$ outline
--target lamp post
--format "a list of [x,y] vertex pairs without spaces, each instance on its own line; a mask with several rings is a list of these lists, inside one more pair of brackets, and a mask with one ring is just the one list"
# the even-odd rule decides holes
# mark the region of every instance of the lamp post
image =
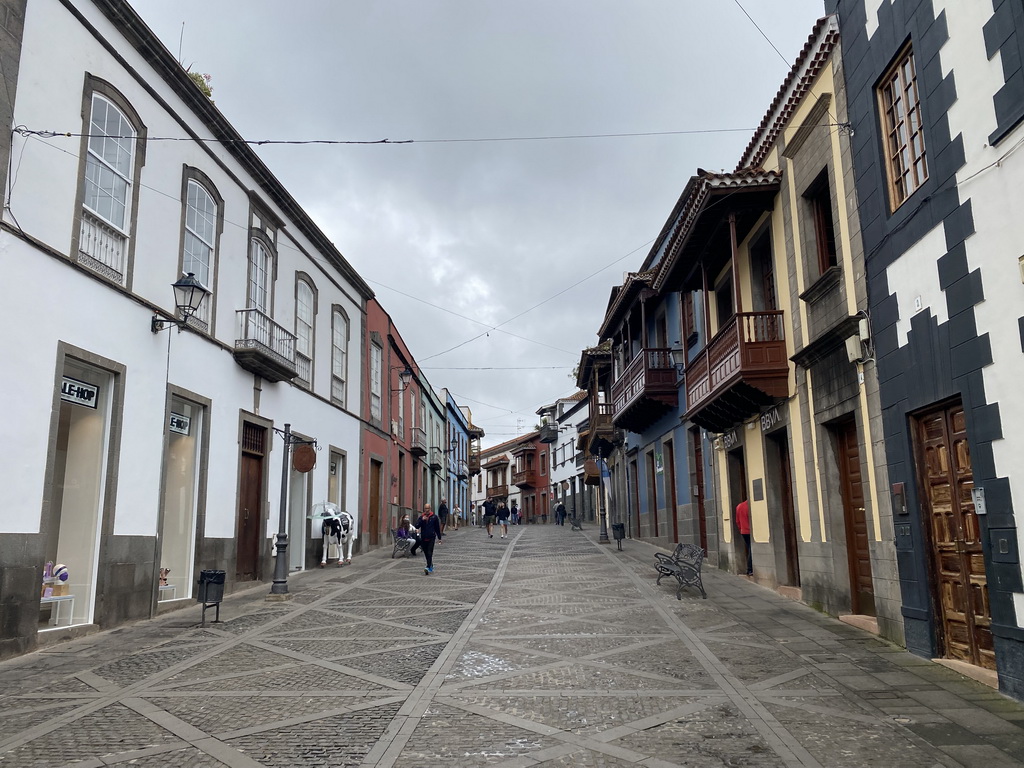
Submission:
[[179,333],[186,327],[189,319],[197,313],[206,297],[213,294],[196,278],[194,273],[189,273],[172,284],[175,297],[175,307],[181,317],[171,318],[163,316],[158,312],[154,314],[151,320],[151,332],[157,333],[173,325],[177,326]]
[[291,433],[290,424],[286,422],[283,432],[275,428],[274,431],[282,434],[284,441],[282,464],[281,489],[279,515],[279,528],[276,537],[276,557],[274,577],[269,599],[284,600],[289,593],[288,588],[288,565],[287,552],[288,548],[287,515],[287,506],[290,474],[289,469],[289,457],[292,445],[303,444],[310,445],[315,444],[315,440],[307,440],[295,436]]
[[599,479],[600,481],[598,486],[599,492],[599,510],[600,522],[599,543],[611,543],[608,536],[607,519],[607,513],[605,499],[605,474],[607,467],[604,457],[598,455]]

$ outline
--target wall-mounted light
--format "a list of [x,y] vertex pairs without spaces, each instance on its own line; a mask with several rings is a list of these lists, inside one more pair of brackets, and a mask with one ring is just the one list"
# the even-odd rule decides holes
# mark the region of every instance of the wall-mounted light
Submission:
[[675,348],[670,350],[670,357],[676,371],[677,375],[681,377],[684,373],[686,364],[686,348]]
[[153,315],[151,322],[151,332],[157,333],[174,325],[178,327],[179,332],[188,324],[188,320],[198,312],[204,300],[211,292],[196,279],[194,273],[189,273],[172,284],[175,298],[175,304],[179,317],[173,318],[163,317],[158,313]]

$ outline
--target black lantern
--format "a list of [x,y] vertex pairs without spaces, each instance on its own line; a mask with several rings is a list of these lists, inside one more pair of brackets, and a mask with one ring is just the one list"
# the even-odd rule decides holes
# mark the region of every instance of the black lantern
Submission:
[[194,273],[190,272],[171,285],[174,291],[176,309],[180,317],[176,319],[163,318],[158,314],[154,315],[151,322],[151,331],[156,333],[173,324],[178,327],[179,332],[187,325],[189,318],[196,314],[200,308],[204,300],[211,292],[195,277]]

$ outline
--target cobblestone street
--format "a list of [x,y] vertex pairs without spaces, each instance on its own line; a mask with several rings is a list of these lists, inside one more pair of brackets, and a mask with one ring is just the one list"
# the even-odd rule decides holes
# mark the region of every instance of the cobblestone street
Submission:
[[596,530],[549,526],[513,527],[510,539],[490,538],[480,529],[461,529],[437,547],[434,575],[423,576],[422,559],[389,559],[390,548],[359,557],[352,566],[299,574],[289,581],[294,598],[287,603],[265,603],[266,585],[229,598],[222,607],[223,623],[200,629],[196,607],[63,644],[0,665],[0,766],[280,767],[305,766],[628,766],[999,766],[1024,764],[1024,707],[983,685],[732,575],[706,568],[707,601],[688,591],[677,602],[673,585],[655,586],[652,546],[627,540],[624,552],[595,544]]

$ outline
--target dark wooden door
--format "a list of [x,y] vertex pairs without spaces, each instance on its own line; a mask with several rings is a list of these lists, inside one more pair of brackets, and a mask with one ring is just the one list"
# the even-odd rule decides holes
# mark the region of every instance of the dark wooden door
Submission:
[[707,526],[704,509],[704,484],[702,444],[699,431],[694,429],[692,433],[695,468],[696,508],[695,512],[698,523],[700,546],[707,552]]
[[972,497],[973,477],[963,406],[958,403],[918,418],[918,471],[923,484],[922,509],[930,535],[933,579],[943,650],[946,656],[995,670],[995,663],[986,575],[979,524]]
[[635,529],[630,532],[631,537],[635,535],[638,539],[642,537],[640,525],[639,483],[637,462],[634,460],[630,462],[630,472],[632,483],[632,495],[635,523]]
[[672,540],[675,544],[679,542],[677,502],[674,444],[667,441],[664,445],[664,473],[669,514],[671,518]]
[[655,458],[653,452],[646,453],[646,464],[648,484],[649,521],[649,531],[648,535],[653,538],[658,536],[658,524],[657,509],[658,503]]
[[847,547],[847,555],[850,575],[851,609],[853,614],[875,615],[874,599],[867,524],[857,430],[855,420],[849,419],[839,424],[836,431]]
[[381,521],[381,498],[382,464],[377,461],[371,460],[370,464],[369,501],[369,532],[370,544],[374,546],[379,545],[379,536]]
[[263,504],[263,477],[264,469],[266,429],[250,423],[243,423],[242,448],[240,467],[239,502],[237,513],[236,536],[236,581],[253,581],[259,579],[261,528]]
[[730,499],[729,503],[732,520],[732,530],[733,550],[736,561],[745,572],[747,560],[746,545],[740,533],[736,520],[735,510],[741,501],[749,499],[745,469],[745,465],[742,448],[728,452],[727,458],[727,467]]
[[787,434],[782,434],[777,440],[779,453],[780,491],[781,508],[785,549],[787,586],[800,586],[799,553],[797,543],[797,532],[792,487],[792,476]]

